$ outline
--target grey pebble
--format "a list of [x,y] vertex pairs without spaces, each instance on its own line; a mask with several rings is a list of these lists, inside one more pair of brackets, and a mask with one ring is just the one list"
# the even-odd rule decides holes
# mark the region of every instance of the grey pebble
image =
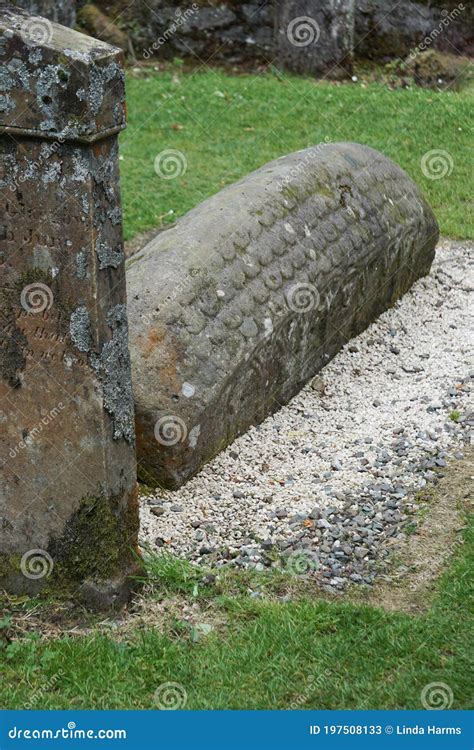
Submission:
[[156,505],[158,506],[153,506],[150,508],[150,512],[154,515],[158,517],[159,517],[165,514],[166,510],[164,507],[160,506]]

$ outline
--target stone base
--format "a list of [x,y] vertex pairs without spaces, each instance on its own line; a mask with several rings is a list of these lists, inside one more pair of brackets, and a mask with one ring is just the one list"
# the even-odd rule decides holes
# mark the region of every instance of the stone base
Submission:
[[93,609],[105,610],[118,608],[128,601],[134,588],[138,585],[133,579],[141,571],[137,544],[138,526],[138,488],[136,484],[132,491],[123,498],[85,498],[81,505],[70,518],[61,537],[50,540],[45,549],[34,548],[33,541],[19,551],[0,554],[0,589],[15,595],[37,596],[44,594],[70,599]]
[[116,610],[120,609],[128,603],[137,589],[141,586],[138,576],[143,573],[141,567],[137,564],[127,575],[102,581],[87,580],[80,587],[77,593],[77,598],[79,602],[84,604],[87,608],[96,611],[103,611]]
[[[35,597],[43,594],[47,594],[54,598],[70,600],[76,604],[84,606],[90,610],[103,612],[120,609],[128,603],[134,594],[141,586],[138,576],[143,576],[142,568],[138,563],[115,577],[97,580],[89,579],[76,587],[71,583],[67,584],[62,582],[60,588],[56,580],[50,581],[47,577],[39,579],[28,579],[22,573],[18,572],[19,558],[8,559],[5,555],[0,560],[0,565],[3,570],[0,574],[0,598],[3,590],[10,595]],[[4,576],[3,572],[7,567],[11,571]]]

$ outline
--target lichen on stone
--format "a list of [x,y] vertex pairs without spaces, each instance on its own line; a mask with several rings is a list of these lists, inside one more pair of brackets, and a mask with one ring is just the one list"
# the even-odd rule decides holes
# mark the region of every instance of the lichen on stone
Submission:
[[8,113],[15,109],[16,105],[14,101],[12,100],[10,96],[6,95],[0,95],[0,112]]
[[44,172],[42,179],[44,183],[57,182],[61,173],[61,167],[60,163],[56,161],[49,165],[47,167]]
[[117,225],[121,224],[122,218],[122,211],[120,206],[114,206],[108,213],[108,217],[113,225]]
[[19,84],[23,88],[27,90],[30,88],[30,76],[27,68],[24,62],[18,58],[12,58],[8,63],[7,68],[10,72],[14,74],[15,78],[15,82]]
[[108,267],[118,268],[124,260],[124,253],[123,248],[120,244],[117,247],[113,248],[105,242],[103,241],[96,244],[96,250],[100,265],[100,269],[102,270]]
[[76,269],[76,277],[81,280],[85,280],[87,276],[87,252],[83,249],[76,253],[75,263]]
[[72,312],[70,320],[70,333],[72,341],[79,351],[83,352],[87,352],[91,349],[92,341],[91,326],[90,317],[87,308],[83,305],[81,305]]
[[37,48],[33,49],[30,52],[28,56],[28,60],[30,64],[35,65],[42,61],[42,51],[40,47]]
[[73,156],[73,165],[72,180],[80,182],[85,182],[89,176],[89,167],[87,161],[82,156],[81,149],[77,149]]
[[124,439],[130,444],[134,445],[135,441],[134,418],[134,406],[131,382],[131,369],[128,345],[128,333],[127,312],[125,304],[119,304],[110,310],[107,316],[107,322],[112,332],[112,338],[105,343],[100,354],[93,354],[91,360],[92,365],[102,384],[104,397],[104,407],[111,417],[113,422],[113,439]]

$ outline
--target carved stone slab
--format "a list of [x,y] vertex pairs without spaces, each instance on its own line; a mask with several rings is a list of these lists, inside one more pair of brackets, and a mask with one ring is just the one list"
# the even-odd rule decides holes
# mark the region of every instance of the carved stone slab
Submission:
[[[128,343],[117,141],[116,136],[102,137],[110,124],[123,123],[123,75],[119,51],[52,24],[52,38],[44,45],[31,45],[23,36],[29,16],[6,9],[0,13],[0,69],[2,111],[0,123],[0,589],[33,593],[46,584],[58,586],[99,606],[120,603],[128,592],[127,576],[134,567],[132,549],[136,546],[137,530],[135,443]],[[113,103],[100,87],[104,59],[119,87]],[[91,146],[70,140],[85,134],[96,142]],[[90,98],[91,86],[97,94],[95,109]],[[52,133],[62,136],[52,141]]]
[[127,272],[130,337],[138,445],[139,472],[146,481],[176,488],[241,433],[286,402],[354,336],[360,332],[410,288],[414,281],[429,272],[438,235],[436,220],[413,181],[395,163],[370,148],[349,142],[317,146],[276,160],[202,203],[130,260]]

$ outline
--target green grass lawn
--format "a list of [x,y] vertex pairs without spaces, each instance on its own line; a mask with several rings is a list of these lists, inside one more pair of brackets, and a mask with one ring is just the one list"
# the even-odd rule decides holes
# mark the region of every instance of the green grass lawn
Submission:
[[[392,90],[380,83],[338,85],[289,76],[263,75],[230,76],[218,70],[185,74],[177,67],[164,73],[130,74],[128,81],[129,128],[121,137],[121,160],[126,238],[155,226],[172,221],[224,186],[277,157],[329,139],[358,141],[380,150],[404,167],[425,193],[435,212],[444,235],[463,238],[473,237],[472,206],[472,145],[470,129],[473,96],[468,92],[435,92],[418,88]],[[166,149],[178,149],[186,158],[187,170],[181,177],[170,180],[161,179],[154,171],[155,157]],[[422,155],[432,150],[447,151],[451,173],[440,179],[428,179],[421,170]]]
[[[234,592],[196,586],[203,575],[186,564],[157,559],[150,571],[162,599],[179,594],[190,602],[199,601],[208,612],[203,616],[218,623],[213,631],[197,640],[182,621],[176,620],[163,629],[145,625],[118,639],[103,634],[48,641],[32,636],[11,643],[0,652],[0,706],[21,707],[33,700],[36,707],[60,709],[105,709],[156,708],[153,698],[156,689],[165,682],[178,682],[187,692],[189,709],[286,709],[290,708],[359,709],[421,709],[421,689],[434,682],[443,682],[454,692],[453,709],[472,708],[472,658],[469,595],[473,569],[471,556],[474,531],[472,525],[450,570],[441,581],[436,599],[426,615],[391,613],[362,604],[334,603],[306,595],[286,603],[272,599],[262,601],[249,598],[244,585]],[[265,576],[259,576],[265,592]],[[250,581],[254,588],[258,577]]]
[[[472,673],[469,589],[473,579],[472,555],[474,532],[472,525],[464,531],[465,543],[458,545],[450,568],[438,584],[435,599],[425,613],[390,612],[365,604],[323,600],[312,588],[284,602],[276,594],[281,578],[261,575],[246,581],[232,575],[226,585],[201,586],[202,573],[185,564],[162,557],[151,564],[151,598],[200,604],[204,623],[215,626],[207,633],[190,629],[181,618],[146,619],[123,635],[103,631],[47,639],[37,634],[20,636],[12,626],[16,611],[31,608],[31,603],[4,607],[14,613],[0,620],[0,707],[16,707],[102,709],[155,708],[154,691],[165,682],[178,682],[187,693],[189,709],[382,708],[419,709],[423,686],[442,681],[454,692],[453,708],[469,708]],[[128,80],[129,128],[122,137],[122,177],[127,237],[182,214],[218,189],[273,158],[324,140],[350,139],[374,146],[400,163],[421,186],[432,203],[445,235],[469,237],[469,206],[468,119],[470,102],[467,94],[389,90],[380,85],[335,85],[269,75],[230,77],[219,71],[186,76],[177,71]],[[187,161],[187,173],[175,180],[162,180],[154,173],[154,157],[166,148],[181,150]],[[423,154],[433,148],[449,152],[453,165],[451,174],[440,180],[426,180],[419,165]],[[247,587],[265,592],[262,599],[251,598]]]

